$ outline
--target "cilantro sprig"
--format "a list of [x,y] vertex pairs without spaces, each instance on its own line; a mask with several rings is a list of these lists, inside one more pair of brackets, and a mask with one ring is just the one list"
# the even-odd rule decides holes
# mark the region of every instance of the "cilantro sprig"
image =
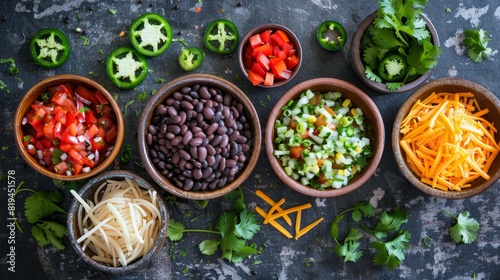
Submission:
[[[428,0],[380,0],[377,15],[373,22],[368,28],[368,36],[365,36],[363,43],[363,61],[365,65],[365,75],[370,80],[379,83],[384,83],[388,89],[394,91],[399,89],[405,84],[428,72],[433,67],[437,64],[438,59],[441,54],[441,48],[432,44],[431,40],[431,36],[424,20],[420,17]],[[396,53],[405,59],[405,63],[400,65],[401,72],[393,73],[388,73],[402,77],[395,80],[389,80],[385,79],[387,69],[384,62],[387,57]]]
[[[57,213],[66,214],[66,210],[62,209],[59,205],[63,200],[63,195],[58,190],[52,191],[39,191],[27,188],[23,188],[24,182],[18,185],[14,194],[16,197],[19,193],[26,192],[32,193],[31,195],[25,199],[24,206],[25,210],[24,214],[27,220],[32,226],[31,232],[33,236],[37,241],[39,245],[43,247],[49,245],[51,245],[58,249],[63,250],[65,247],[62,240],[68,233],[65,225],[49,219]],[[18,229],[23,232],[22,228],[18,225]]]
[[466,47],[469,58],[475,62],[480,62],[484,60],[489,58],[492,53],[492,49],[488,47],[488,43],[491,39],[488,37],[489,35],[487,31],[483,29],[478,29],[472,30],[465,30],[465,37],[464,44]]
[[172,219],[169,221],[167,237],[172,241],[180,241],[185,233],[206,233],[218,235],[218,238],[203,240],[198,246],[201,253],[207,255],[213,255],[220,249],[222,252],[222,257],[234,263],[239,263],[246,257],[259,253],[255,244],[246,245],[246,241],[251,240],[256,233],[260,231],[260,226],[254,214],[248,211],[244,202],[243,193],[240,187],[226,196],[230,199],[234,200],[233,210],[224,212],[220,215],[216,223],[215,229],[186,229],[183,224]]
[[470,215],[468,211],[463,211],[457,216],[454,215],[448,212],[443,210],[443,212],[449,216],[453,217],[456,221],[455,225],[454,225],[449,228],[449,232],[454,242],[458,243],[462,242],[466,244],[469,244],[473,242],[477,239],[477,235],[480,225],[474,218],[470,218],[469,215]]
[[[400,265],[404,258],[404,252],[408,247],[408,243],[411,237],[410,233],[405,230],[400,230],[401,225],[408,221],[409,216],[404,209],[397,207],[391,212],[384,212],[380,215],[376,226],[372,229],[362,224],[361,226],[368,234],[372,236],[375,240],[370,243],[370,247],[376,250],[373,260],[374,265],[386,266],[391,270]],[[370,217],[374,216],[376,210],[367,202],[358,202],[352,207],[342,212],[333,219],[331,230],[331,235],[334,239],[336,246],[333,252],[338,256],[343,258],[345,262],[356,262],[361,258],[363,254],[360,241],[364,236],[355,228],[351,227],[343,243],[339,243],[339,223],[344,217],[347,212],[352,211],[352,220],[359,223],[363,217]]]

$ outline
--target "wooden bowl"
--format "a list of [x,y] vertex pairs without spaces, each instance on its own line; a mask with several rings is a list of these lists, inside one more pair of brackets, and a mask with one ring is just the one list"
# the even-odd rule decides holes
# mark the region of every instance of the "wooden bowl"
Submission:
[[141,258],[125,266],[114,267],[106,265],[100,262],[93,260],[91,256],[96,255],[90,249],[82,250],[82,244],[76,242],[82,235],[78,227],[78,219],[80,202],[74,199],[71,204],[68,212],[67,225],[70,243],[77,254],[79,258],[95,269],[102,272],[110,274],[123,274],[132,272],[146,267],[148,263],[152,261],[161,250],[166,240],[169,217],[165,201],[160,192],[153,187],[150,183],[139,176],[131,172],[122,170],[116,170],[112,171],[106,171],[91,179],[78,191],[78,195],[85,201],[89,200],[94,201],[94,194],[99,187],[109,179],[114,180],[123,180],[127,179],[134,180],[144,189],[157,192],[156,197],[156,201],[161,219],[161,224],[159,228],[158,234],[153,246],[150,251]]
[[[291,188],[303,194],[314,197],[332,197],[344,195],[357,189],[363,185],[374,173],[381,159],[384,150],[385,136],[383,120],[377,107],[368,95],[355,86],[349,83],[338,79],[330,78],[317,78],[305,81],[293,87],[282,96],[273,108],[268,119],[265,130],[265,148],[268,159],[273,169],[279,178],[287,185]],[[281,164],[274,155],[275,147],[274,141],[275,137],[275,121],[281,116],[283,106],[291,100],[298,98],[307,89],[316,92],[338,91],[342,93],[342,97],[350,100],[363,111],[366,122],[373,127],[371,131],[372,145],[373,154],[369,160],[365,168],[351,179],[347,185],[337,189],[332,189],[322,190],[301,184],[300,182],[287,175]]]
[[[184,198],[196,200],[205,200],[222,196],[242,185],[252,172],[257,162],[261,147],[261,133],[259,119],[254,107],[249,99],[238,87],[224,79],[215,76],[203,74],[192,74],[175,79],[159,89],[146,105],[140,118],[138,133],[138,142],[140,157],[145,168],[151,177],[164,189],[174,195]],[[168,172],[158,167],[154,162],[156,158],[152,154],[148,141],[149,126],[152,122],[155,112],[160,105],[165,103],[168,98],[176,95],[183,100],[190,99],[191,92],[184,94],[179,93],[183,88],[195,86],[199,85],[220,90],[224,94],[232,96],[233,101],[238,102],[241,106],[242,111],[246,118],[245,122],[249,125],[247,130],[252,132],[248,143],[250,149],[246,152],[246,160],[232,182],[228,183],[220,182],[221,186],[212,189],[208,188],[204,189],[189,188],[184,185],[177,186],[180,177],[178,173],[170,179]],[[213,172],[206,171],[207,176],[211,173],[218,177],[213,180],[223,180],[218,171],[227,172],[225,166],[223,171],[219,170],[221,163],[216,164],[219,168],[209,164],[208,155],[199,169],[206,169],[205,163],[211,167]],[[186,160],[182,165],[189,161],[189,167],[185,167],[182,172],[194,173],[199,160],[194,156],[182,157]],[[196,145],[187,142],[178,144],[168,149],[177,154],[181,150],[191,153],[190,146]],[[208,132],[208,127],[201,129],[208,134],[202,139],[203,143],[196,146],[216,146]],[[167,156],[163,163],[172,164],[170,170],[181,167],[180,163],[175,161],[173,156]],[[181,174],[187,184],[186,176],[196,184],[203,181],[206,177],[200,178],[186,174]],[[207,99],[202,97],[195,98],[200,102],[205,103],[209,99],[211,103],[218,98],[213,95]],[[165,119],[168,128],[172,125]],[[165,147],[158,147],[160,152]],[[201,111],[194,113],[202,115]],[[240,115],[237,122],[242,120]],[[161,153],[157,152],[158,158]],[[161,142],[162,146],[167,144]],[[187,155],[182,151],[183,156]],[[235,116],[232,112],[230,116]],[[184,124],[189,122],[184,120]]]
[[291,30],[281,24],[269,23],[256,27],[248,32],[243,38],[238,48],[239,63],[241,71],[246,78],[249,79],[246,66],[245,68],[245,48],[249,45],[249,41],[250,37],[256,34],[259,34],[267,30],[275,31],[278,30],[283,30],[293,44],[296,50],[295,54],[299,59],[298,64],[294,67],[291,75],[289,79],[283,80],[274,80],[274,83],[270,86],[265,85],[262,83],[256,86],[264,88],[272,88],[281,86],[287,83],[295,77],[299,71],[302,63],[302,49],[299,41],[297,37]]
[[[410,169],[406,160],[406,155],[400,145],[401,134],[400,131],[401,122],[406,116],[416,101],[424,99],[432,93],[447,92],[451,93],[464,92],[472,92],[481,109],[489,108],[489,113],[483,116],[487,120],[494,122],[497,127],[500,119],[500,102],[498,98],[485,88],[471,81],[458,78],[442,78],[430,82],[417,89],[408,97],[399,110],[394,122],[392,133],[392,148],[397,165],[400,171],[413,186],[425,193],[432,196],[449,199],[461,199],[471,197],[485,191],[500,179],[500,158],[497,156],[490,168],[488,173],[491,177],[488,181],[480,177],[472,182],[471,187],[462,189],[461,191],[444,191],[430,186],[422,182],[418,176]],[[497,132],[495,136],[497,144],[500,142],[500,136]]]
[[[32,87],[23,97],[20,101],[14,117],[14,125],[15,143],[19,152],[28,165],[38,172],[50,178],[66,181],[79,180],[93,177],[103,171],[114,162],[114,160],[119,153],[123,142],[124,134],[124,120],[119,105],[110,93],[106,89],[96,82],[92,80],[82,76],[63,74],[44,79]],[[72,83],[76,85],[83,85],[87,88],[99,91],[103,94],[109,103],[116,117],[116,122],[117,134],[114,147],[109,153],[109,155],[95,167],[86,173],[81,173],[77,175],[70,175],[58,174],[44,166],[40,164],[38,159],[28,153],[24,145],[23,136],[25,136],[25,127],[23,124],[23,119],[35,100],[41,100],[41,96],[47,92],[49,88],[66,83]]]
[[[362,47],[364,34],[368,28],[377,16],[377,10],[363,20],[356,30],[351,43],[350,56],[351,67],[358,78],[366,85],[373,90],[384,93],[401,93],[413,90],[425,82],[429,77],[434,69],[433,67],[423,75],[412,81],[404,85],[399,89],[394,91],[388,90],[385,84],[372,81],[367,78],[365,74],[365,69],[362,57]],[[424,20],[431,34],[433,44],[436,46],[440,46],[439,37],[437,31],[430,20],[423,13],[420,17]]]

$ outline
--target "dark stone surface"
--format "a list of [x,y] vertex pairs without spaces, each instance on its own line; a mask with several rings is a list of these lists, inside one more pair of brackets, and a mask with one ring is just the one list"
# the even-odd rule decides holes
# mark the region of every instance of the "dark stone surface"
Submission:
[[[96,75],[95,80],[117,95],[123,110],[126,103],[142,92],[150,92],[162,86],[157,79],[169,80],[187,74],[177,65],[177,56],[183,45],[177,41],[161,56],[149,59],[150,71],[144,83],[133,90],[120,91],[108,79],[103,61],[115,47],[129,45],[128,28],[132,20],[146,12],[162,13],[170,22],[177,38],[185,40],[188,45],[202,47],[204,29],[213,19],[228,18],[236,24],[242,36],[255,26],[269,22],[281,23],[296,32],[304,51],[302,68],[294,80],[280,88],[266,89],[254,87],[243,78],[236,55],[225,57],[206,52],[204,64],[195,72],[220,76],[234,83],[244,91],[254,103],[262,124],[266,123],[268,114],[273,105],[284,92],[301,81],[319,77],[332,77],[346,80],[365,90],[379,108],[385,122],[387,143],[377,174],[357,191],[338,198],[316,199],[298,194],[280,182],[270,168],[263,149],[258,167],[243,186],[245,200],[252,210],[256,205],[268,210],[266,204],[253,194],[256,189],[261,189],[274,199],[286,198],[285,207],[311,202],[313,207],[303,212],[303,225],[322,217],[326,220],[299,240],[288,240],[268,225],[263,225],[261,231],[253,240],[263,252],[236,265],[220,258],[220,252],[212,256],[203,256],[198,249],[199,242],[212,236],[204,234],[187,234],[179,243],[168,242],[158,257],[143,271],[119,277],[125,279],[381,279],[495,279],[500,273],[500,207],[497,202],[500,191],[498,182],[489,190],[473,198],[462,200],[435,199],[417,190],[400,174],[394,161],[389,140],[393,121],[398,109],[409,93],[395,94],[381,94],[368,89],[354,75],[348,61],[349,42],[340,52],[327,52],[316,42],[315,29],[325,19],[342,22],[351,37],[360,21],[377,8],[376,1],[321,0],[231,1],[114,1],[82,0],[24,1],[4,0],[0,6],[0,59],[13,57],[20,72],[15,78],[8,74],[8,64],[0,64],[0,80],[6,84],[11,93],[0,90],[0,147],[0,171],[5,175],[10,169],[16,172],[16,184],[25,181],[26,187],[47,190],[56,188],[51,180],[35,173],[24,164],[13,143],[12,121],[17,104],[24,92],[37,82],[54,74],[71,73],[85,76]],[[444,52],[429,80],[445,77],[459,77],[474,81],[500,96],[500,79],[498,58],[500,11],[497,3],[484,0],[461,0],[457,1],[430,1],[425,11],[437,29]],[[358,201],[369,201],[380,212],[401,206],[411,213],[410,221],[402,228],[410,230],[412,237],[402,265],[392,271],[372,264],[373,250],[369,248],[366,233],[363,241],[364,257],[356,263],[343,263],[332,251],[334,243],[329,234],[332,218]],[[119,278],[98,273],[78,259],[68,243],[64,251],[38,247],[30,232],[30,227],[23,215],[24,193],[18,197],[15,212],[25,233],[15,232],[15,273],[8,272],[9,236],[7,209],[8,182],[3,179],[0,183],[0,220],[5,225],[0,227],[0,279],[60,279]],[[27,46],[33,34],[42,27],[59,28],[67,34],[72,44],[72,54],[64,66],[53,70],[45,70],[32,63]],[[180,199],[169,201],[170,215],[190,228],[213,226],[221,211],[232,208],[230,201],[224,198],[212,200],[204,210],[192,202]],[[464,53],[462,32],[478,26],[487,30],[493,35],[490,44],[494,52],[491,59],[478,63],[472,62]],[[471,244],[454,244],[447,231],[454,221],[441,210],[457,214],[466,210],[481,223],[477,241]],[[116,167],[130,170],[144,177],[148,174],[133,162],[140,162],[136,141],[138,118],[145,103],[138,100],[127,108],[127,132],[125,143],[133,146],[132,162]],[[65,204],[69,205],[72,196],[65,192]],[[81,35],[89,39],[89,46],[83,46]],[[345,232],[351,224],[347,218],[342,228]],[[116,9],[116,14],[109,13],[108,8]],[[78,27],[85,33],[73,32]],[[123,30],[126,36],[118,36]],[[195,7],[202,8],[197,14]]]

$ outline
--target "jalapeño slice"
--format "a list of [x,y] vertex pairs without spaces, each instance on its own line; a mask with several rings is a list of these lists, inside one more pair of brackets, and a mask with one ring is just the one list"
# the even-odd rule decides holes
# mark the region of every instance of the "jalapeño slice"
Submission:
[[64,33],[60,30],[49,28],[45,28],[36,32],[30,43],[30,52],[33,59],[37,64],[45,68],[55,68],[60,66],[66,62],[70,54],[71,49],[69,41]]
[[204,37],[206,47],[211,51],[217,54],[229,54],[233,52],[237,47],[239,42],[239,35],[238,31],[236,27],[231,21],[223,19],[219,19],[214,21],[209,24],[206,30]]
[[158,56],[168,49],[172,41],[172,30],[168,21],[161,15],[154,13],[147,13],[142,15],[133,21],[130,27],[129,34],[132,44],[137,51],[142,54],[148,56]]
[[142,83],[146,76],[148,71],[148,66],[146,58],[133,48],[129,47],[119,47],[110,54],[107,60],[106,66],[108,75],[112,82],[121,89],[131,89]]
[[182,49],[178,57],[179,65],[186,71],[192,71],[200,67],[202,63],[204,58],[204,54],[201,49],[200,49],[196,47],[190,47]]
[[346,32],[343,26],[339,22],[333,21],[325,21],[320,24],[317,30],[317,39],[320,45],[325,49],[331,51],[337,51],[341,49],[345,45],[347,38]]

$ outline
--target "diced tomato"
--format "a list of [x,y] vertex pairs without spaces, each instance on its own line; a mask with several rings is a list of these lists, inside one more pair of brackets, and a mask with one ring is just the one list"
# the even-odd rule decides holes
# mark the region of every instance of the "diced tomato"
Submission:
[[96,104],[102,105],[105,104],[109,104],[109,100],[105,97],[103,93],[99,91],[97,91],[94,95],[96,100]]
[[94,92],[93,92],[87,88],[81,85],[78,85],[75,90],[75,94],[76,94],[82,98],[86,100],[87,100],[91,101],[93,98]]
[[274,83],[274,75],[272,73],[268,72],[266,73],[265,74],[264,85],[268,86],[272,86]]
[[286,42],[282,36],[277,32],[281,30],[278,30],[272,34],[271,35],[271,41],[275,43],[277,45],[281,47],[283,47],[284,43]]
[[54,137],[54,124],[50,123],[46,123],[44,126],[44,135],[45,139],[52,141]]
[[76,136],[69,133],[65,131],[64,131],[61,136],[61,141],[64,142],[71,144],[78,144],[79,142]]
[[292,50],[294,50],[294,48],[293,43],[289,42],[285,42],[282,48],[282,49],[285,53],[287,57],[290,57],[294,55],[296,53],[291,54]]
[[99,128],[94,124],[93,123],[87,131],[86,131],[84,135],[85,135],[87,139],[92,139],[96,135],[99,130]]
[[259,46],[263,45],[263,43],[260,37],[260,34],[256,34],[252,36],[249,39],[250,46],[254,49]]
[[290,42],[289,38],[286,33],[282,30],[276,30],[275,34],[281,35],[279,36],[282,37],[283,41],[286,42]]
[[54,169],[57,174],[66,174],[66,171],[69,170],[69,167],[66,161],[62,161],[54,166]]
[[261,76],[248,69],[247,72],[248,76],[250,81],[254,86],[264,82],[264,78]]
[[[24,117],[30,125],[25,127],[25,135],[24,144],[27,152],[35,157],[51,170],[59,174],[66,174],[68,170],[75,174],[80,174],[85,167],[93,168],[95,164],[94,160],[88,160],[89,154],[94,154],[99,151],[103,153],[104,158],[107,147],[117,139],[117,128],[113,110],[104,94],[98,91],[93,91],[82,86],[68,83],[47,89],[52,95],[51,100],[38,100],[33,102]],[[59,164],[53,165],[52,160],[54,148],[60,150],[68,155]]]
[[110,116],[106,114],[98,118],[97,122],[99,126],[105,129],[106,130],[113,126],[114,122]]
[[96,141],[95,138],[93,139],[91,139],[92,149],[100,152],[105,150],[106,148],[107,150],[107,143],[101,138],[100,140]]
[[106,141],[106,142],[110,143],[111,142],[116,138],[117,134],[117,129],[115,125],[113,125],[106,133],[105,137]]
[[38,108],[35,113],[30,119],[28,122],[30,124],[34,127],[35,127],[41,123],[43,119],[46,114],[46,111],[42,108]]
[[75,164],[72,166],[73,170],[73,175],[77,175],[80,174],[83,168],[83,165],[79,164]]

